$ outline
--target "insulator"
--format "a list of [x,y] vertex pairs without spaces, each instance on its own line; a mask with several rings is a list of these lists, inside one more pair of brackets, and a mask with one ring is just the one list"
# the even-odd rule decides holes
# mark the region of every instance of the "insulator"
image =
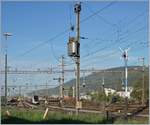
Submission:
[[84,82],[82,86],[85,87],[85,83]]
[[70,30],[71,28],[71,31],[74,31],[74,26],[71,26]]
[[75,13],[77,13],[81,11],[81,5],[79,4],[75,4],[74,9]]

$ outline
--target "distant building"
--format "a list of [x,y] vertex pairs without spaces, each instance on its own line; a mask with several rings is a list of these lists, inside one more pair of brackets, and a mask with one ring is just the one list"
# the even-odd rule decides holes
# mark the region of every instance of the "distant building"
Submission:
[[60,97],[58,96],[60,95],[51,95],[51,97],[56,98]]
[[[125,91],[119,91],[115,93],[121,97],[125,98],[126,96],[126,95]],[[130,92],[127,92],[127,97],[130,98]]]
[[104,88],[104,89],[106,96],[113,94],[117,91],[116,90],[109,88]]
[[[118,91],[115,93],[121,97],[125,98],[126,96],[126,95],[125,91]],[[127,97],[130,98],[130,96],[133,90],[133,87],[128,87],[127,92]],[[126,88],[123,87],[122,89],[124,90]]]
[[86,94],[87,93],[80,93],[80,99],[91,100],[92,99],[91,96]]
[[[132,92],[133,91],[133,87],[127,87],[127,91]],[[122,87],[122,90],[125,90],[125,87]]]
[[92,99],[90,95],[84,95],[80,96],[80,99],[91,100]]

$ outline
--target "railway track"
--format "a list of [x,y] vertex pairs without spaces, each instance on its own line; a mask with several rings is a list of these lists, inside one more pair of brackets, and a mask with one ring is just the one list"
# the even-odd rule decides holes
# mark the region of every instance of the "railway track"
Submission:
[[[95,103],[92,107],[92,103],[84,102],[83,105],[82,109],[79,109],[79,112],[88,113],[94,113],[105,114],[107,112],[113,116],[120,116],[124,115],[124,113],[125,105],[123,104],[115,103],[117,104],[112,104],[105,106],[105,107],[99,104],[100,105],[96,104]],[[55,100],[51,99],[53,100],[48,100],[48,104],[46,105],[45,106],[44,101],[41,101],[40,105],[34,105],[30,102],[23,100],[25,101],[19,101],[21,102],[21,106],[20,107],[28,109],[36,109],[45,110],[45,108],[49,107],[49,110],[54,111],[68,111],[75,112],[75,108],[74,101],[71,101],[73,102],[68,104],[66,101],[64,104],[60,105],[60,103],[58,99]],[[127,113],[129,117],[135,116],[140,117],[149,117],[149,108],[138,104],[128,104],[128,108]],[[11,106],[18,106],[19,108],[18,104],[14,105]]]

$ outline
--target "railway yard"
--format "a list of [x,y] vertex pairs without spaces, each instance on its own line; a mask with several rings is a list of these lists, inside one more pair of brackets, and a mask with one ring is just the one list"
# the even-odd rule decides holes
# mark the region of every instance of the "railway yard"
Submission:
[[[51,114],[52,112],[65,114],[69,116],[74,116],[75,114],[76,109],[75,108],[75,99],[71,99],[71,98],[66,100],[60,101],[59,98],[47,98],[46,102],[46,104],[44,100],[39,100],[39,104],[33,104],[30,100],[24,99],[17,100],[13,99],[10,101],[9,102],[7,106],[2,106],[2,123],[9,123],[9,117],[13,116],[13,111],[11,110],[15,110],[19,112],[24,114],[28,112],[32,112],[36,111],[37,112],[41,112],[41,120],[44,115],[45,115],[45,118],[48,118],[49,116],[48,114]],[[87,100],[82,100],[82,108],[78,109],[79,110],[79,114],[94,115],[98,115],[106,119],[109,124],[109,122],[113,123],[114,121],[115,120],[120,119],[124,120],[124,115],[125,105],[122,103],[118,103],[118,102],[111,104],[106,104],[106,105],[94,102],[86,101]],[[149,106],[145,104],[146,105],[142,105],[138,103],[130,103],[128,104],[127,115],[127,119],[129,119],[128,121],[130,121],[130,119],[134,119],[137,121],[140,121],[144,119],[145,122],[148,123],[149,113]],[[11,120],[11,124],[12,123],[16,121]],[[23,123],[21,122],[20,122],[18,123]],[[47,113],[46,112],[47,109]]]
[[1,123],[4,124],[150,124],[149,117],[149,60],[148,56],[149,44],[148,35],[149,1],[135,1],[133,2],[114,0],[107,1],[103,0],[98,2],[92,1],[43,1],[15,1],[3,0],[1,5],[2,7],[2,30],[3,36],[0,45],[0,60],[1,108]]

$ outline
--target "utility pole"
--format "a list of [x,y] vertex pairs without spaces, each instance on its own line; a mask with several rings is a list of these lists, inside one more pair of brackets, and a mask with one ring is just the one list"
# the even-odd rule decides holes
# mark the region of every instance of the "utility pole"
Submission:
[[105,86],[104,74],[103,72],[102,82],[103,92],[105,95],[105,92],[104,87],[105,87],[104,84]]
[[[79,102],[79,92],[80,78],[80,52],[76,59],[76,68],[77,72],[76,79],[76,115],[78,115],[79,110],[77,106],[77,105]],[[78,48],[77,49],[79,53],[80,51],[80,17],[81,5],[82,4],[79,3],[75,4],[74,9],[74,10],[77,16],[77,22],[76,20],[77,26],[76,31],[77,29],[77,35],[76,33],[77,37]]]
[[105,70],[103,71],[102,84],[102,91],[104,95],[104,111],[107,109],[105,109],[107,102],[105,92]]
[[7,32],[3,34],[5,37],[5,43],[6,41],[5,46],[6,44],[5,49],[5,105],[7,105],[7,40],[8,36],[12,36],[12,34]]
[[103,91],[104,93],[104,83],[105,85],[104,81],[104,77],[103,75],[102,81]]
[[46,80],[46,85],[45,84],[46,90],[46,96],[48,99],[48,85],[47,84],[48,84]]
[[74,5],[74,11],[76,14],[76,37],[69,37],[68,48],[68,54],[69,56],[74,58],[75,59],[76,67],[76,83],[75,87],[76,97],[76,115],[78,115],[79,109],[81,107],[80,104],[80,100],[79,102],[80,97],[78,96],[80,96],[79,92],[80,80],[80,15],[81,7],[81,3],[78,3]]
[[74,92],[75,88],[73,85],[72,87],[73,99],[75,96],[75,90]]
[[62,73],[61,79],[60,92],[60,96],[62,100],[64,96],[63,85],[64,87],[64,56],[61,57],[61,61]]
[[21,92],[21,84],[19,87],[19,96],[20,98],[22,93]]
[[86,82],[85,79],[86,81],[85,76],[85,72],[83,72],[83,80],[82,87],[85,87],[86,83]]
[[26,96],[28,92],[28,83],[26,83]]
[[123,51],[120,47],[120,49],[122,53],[122,57],[124,58],[125,66],[125,120],[127,120],[127,116],[128,102],[128,94],[127,96],[128,93],[128,89],[127,91],[128,86],[127,88],[128,82],[128,68],[127,68],[128,54],[129,48]]
[[61,78],[59,77],[57,78],[53,78],[53,80],[58,80],[60,87],[60,92],[59,90],[60,94],[60,99],[61,97]]
[[142,57],[138,59],[141,59],[143,67],[142,72],[143,72],[142,79],[142,91],[143,89],[142,94],[142,105],[144,105],[145,101],[145,92],[144,94],[145,87],[144,82],[145,78],[144,80],[145,72],[144,74],[145,68],[145,60],[144,62],[145,58],[144,57]]

